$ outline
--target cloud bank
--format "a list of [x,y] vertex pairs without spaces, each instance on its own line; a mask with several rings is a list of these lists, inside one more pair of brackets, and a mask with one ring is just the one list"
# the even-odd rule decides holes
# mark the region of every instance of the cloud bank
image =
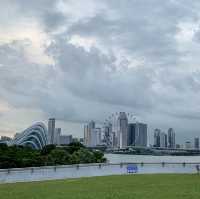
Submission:
[[[101,122],[111,113],[124,110],[136,114],[140,121],[148,122],[151,134],[153,128],[159,127],[165,129],[169,127],[174,127],[178,134],[179,138],[188,138],[192,135],[197,136],[200,129],[199,121],[200,117],[200,62],[199,58],[200,48],[200,18],[199,14],[200,2],[196,0],[189,2],[182,0],[172,0],[160,3],[160,0],[148,0],[135,1],[121,0],[117,2],[113,0],[107,1],[87,0],[83,1],[61,0],[37,0],[29,2],[22,0],[2,0],[0,10],[0,105],[1,129],[2,134],[11,134],[20,130],[34,121],[45,120],[49,117],[55,117],[62,122],[65,130],[78,135],[82,134],[80,126],[92,118]],[[68,123],[76,123],[80,127],[76,127]]]

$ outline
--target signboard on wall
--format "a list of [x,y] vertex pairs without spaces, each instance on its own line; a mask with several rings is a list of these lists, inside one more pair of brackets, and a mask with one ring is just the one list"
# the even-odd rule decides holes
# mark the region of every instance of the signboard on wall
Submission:
[[138,168],[136,164],[128,164],[127,167],[127,173],[131,174],[132,173],[138,173]]

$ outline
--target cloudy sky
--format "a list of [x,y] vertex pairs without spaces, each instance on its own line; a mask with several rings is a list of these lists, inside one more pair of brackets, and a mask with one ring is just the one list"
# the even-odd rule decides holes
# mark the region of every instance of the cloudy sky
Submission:
[[170,127],[174,127],[181,142],[200,134],[200,4],[200,0],[169,0],[165,1],[159,0],[43,0],[0,0],[0,135],[12,135],[23,130],[34,122],[39,121],[47,122],[48,117],[54,117],[59,121],[57,125],[62,127],[64,133],[71,133],[77,136],[83,136],[83,123],[92,119],[101,122],[114,112],[125,111],[135,114],[139,121],[148,122],[150,137],[154,128],[158,127],[164,130]]

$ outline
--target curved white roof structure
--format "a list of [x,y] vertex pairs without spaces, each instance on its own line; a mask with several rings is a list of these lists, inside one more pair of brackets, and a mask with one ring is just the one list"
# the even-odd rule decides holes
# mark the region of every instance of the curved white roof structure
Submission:
[[12,145],[16,145],[29,146],[35,149],[41,149],[45,146],[46,146],[48,142],[47,139],[47,129],[45,125],[46,124],[41,123],[37,123],[35,124],[24,131],[15,137],[13,141],[11,143]]

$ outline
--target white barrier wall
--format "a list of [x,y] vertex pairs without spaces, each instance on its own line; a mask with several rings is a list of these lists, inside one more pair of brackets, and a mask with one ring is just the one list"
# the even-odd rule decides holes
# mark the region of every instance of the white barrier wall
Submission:
[[32,168],[16,169],[4,169],[0,170],[0,183],[7,183],[22,182],[37,181],[50,180],[59,179],[76,178],[85,177],[100,176],[115,175],[130,174],[127,168],[132,166],[138,169],[134,172],[137,174],[149,174],[154,173],[152,174],[161,173],[196,173],[197,171],[196,165],[200,165],[200,163],[136,163],[138,164],[132,163],[122,163],[120,164],[95,164],[73,165],[67,166],[45,167]]

